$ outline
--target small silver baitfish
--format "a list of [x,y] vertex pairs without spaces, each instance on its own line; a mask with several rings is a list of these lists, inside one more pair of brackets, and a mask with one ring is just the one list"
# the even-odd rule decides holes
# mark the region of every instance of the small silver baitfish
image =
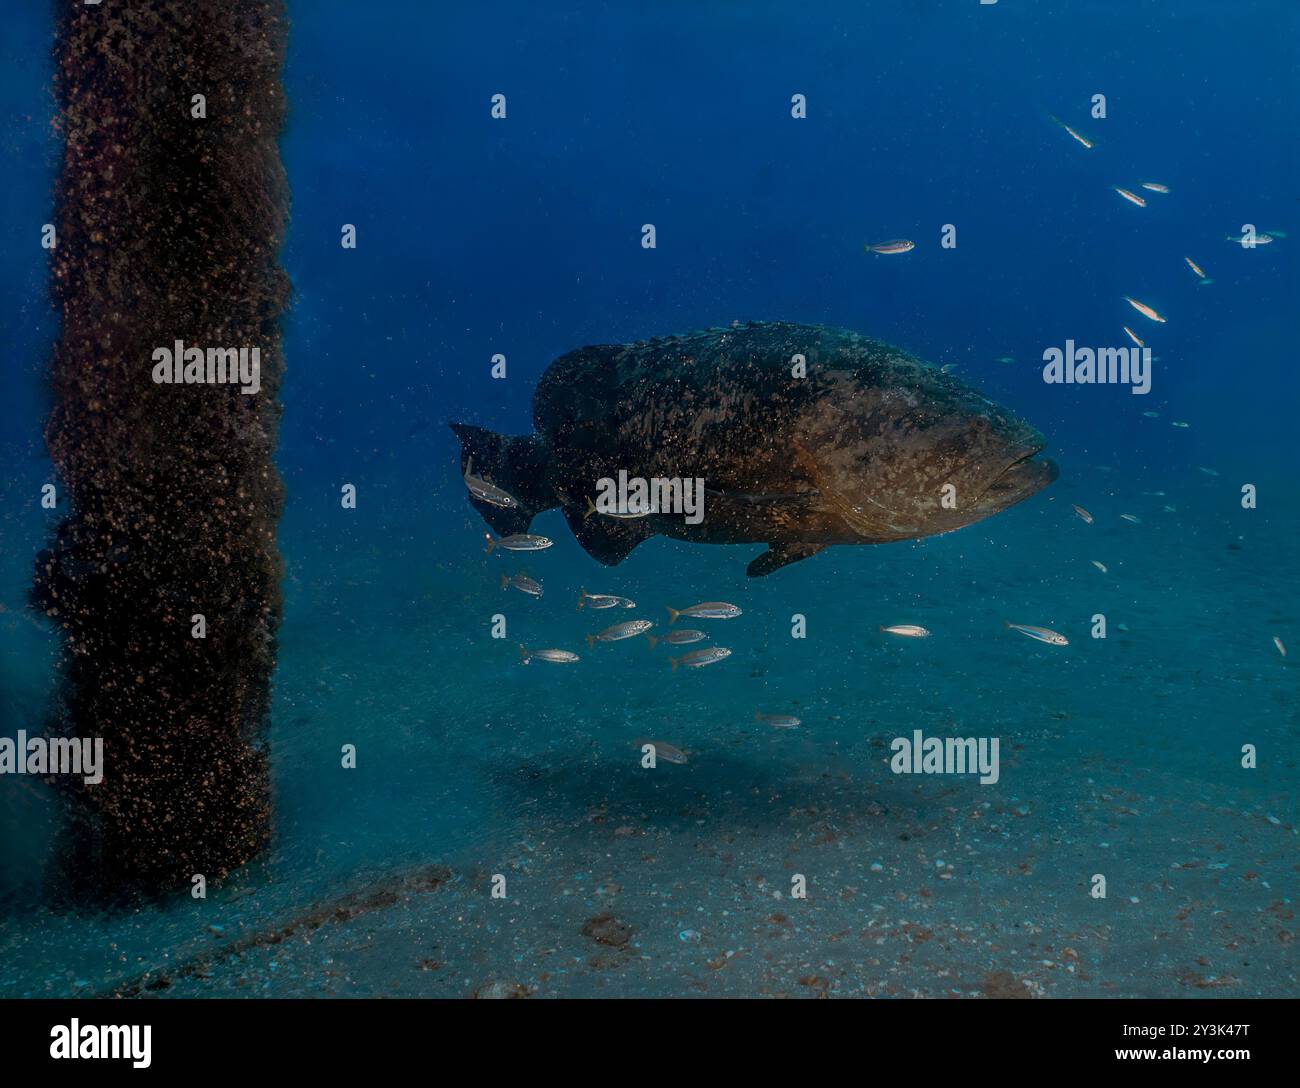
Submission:
[[501,589],[505,590],[511,586],[526,594],[541,598],[543,594],[543,587],[540,583],[523,573],[518,573],[509,577],[502,573],[500,581]]
[[578,608],[588,607],[594,609],[604,609],[616,607],[632,608],[636,607],[635,602],[620,596],[587,593],[586,589],[581,587]]
[[909,624],[900,624],[902,625],[882,626],[878,627],[880,632],[904,637],[917,638],[929,637],[931,632],[922,626]]
[[489,533],[484,535],[487,542],[486,553],[490,554],[496,546],[508,551],[538,551],[551,547],[553,543],[550,539],[543,536],[528,534],[515,534],[502,538],[492,538]]
[[654,757],[656,761],[660,760],[679,765],[688,763],[687,754],[675,746],[666,742],[642,738],[638,738],[633,742],[636,747],[643,749],[648,746],[654,749]]
[[634,520],[648,516],[653,512],[649,509],[635,512],[620,512],[599,510],[589,496],[586,500],[587,509],[583,517],[584,522],[594,514],[622,520]]
[[676,610],[670,607],[667,609],[670,615],[670,624],[675,622],[679,617],[721,619],[734,618],[742,615],[742,610],[735,605],[723,602],[706,602],[680,610]]
[[892,255],[910,252],[915,246],[914,241],[903,239],[897,239],[880,243],[865,245],[865,251],[882,255]]
[[1028,625],[1015,624],[1007,622],[1006,628],[1016,630],[1034,639],[1051,645],[1060,646],[1068,645],[1068,640],[1065,636],[1046,628]]
[[689,653],[679,658],[669,658],[673,671],[676,671],[679,665],[688,668],[697,668],[706,666],[723,660],[731,655],[732,650],[721,647],[711,647]]
[[801,719],[792,715],[782,714],[766,714],[756,711],[755,716],[755,722],[765,722],[774,728],[783,729],[790,729],[797,728],[801,723]]
[[705,632],[689,629],[678,629],[659,637],[647,635],[651,650],[660,641],[670,645],[684,645],[704,640],[708,637]]
[[555,649],[529,650],[522,644],[520,646],[521,664],[527,664],[534,658],[553,663],[573,663],[579,660],[579,656],[567,650]]
[[643,620],[633,620],[616,624],[594,635],[586,635],[589,648],[593,648],[596,641],[607,642],[617,641],[637,636],[643,633],[654,625],[649,621]]
[[467,460],[467,465],[463,478],[467,488],[473,497],[494,506],[509,509],[518,507],[518,501],[511,495],[487,481],[473,474],[472,455]]

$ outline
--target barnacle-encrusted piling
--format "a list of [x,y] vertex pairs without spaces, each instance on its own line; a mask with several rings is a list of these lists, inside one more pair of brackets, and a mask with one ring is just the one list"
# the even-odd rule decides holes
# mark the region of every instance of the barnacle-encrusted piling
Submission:
[[[96,786],[69,780],[71,818],[59,852],[61,886],[82,894],[157,893],[188,886],[194,873],[215,880],[254,856],[271,834],[266,729],[281,602],[275,534],[283,488],[273,463],[282,365],[279,324],[290,290],[277,258],[287,216],[287,187],[276,141],[286,106],[280,81],[287,27],[281,0],[136,0],[92,6],[59,0],[55,43],[55,81],[64,149],[55,198],[52,294],[62,327],[49,370],[52,404],[45,432],[64,514],[49,548],[38,558],[32,597],[63,635],[58,718],[50,729],[104,740],[104,780]],[[260,348],[260,391],[243,394],[238,384],[158,384],[153,379],[153,352],[180,341],[188,348]]]

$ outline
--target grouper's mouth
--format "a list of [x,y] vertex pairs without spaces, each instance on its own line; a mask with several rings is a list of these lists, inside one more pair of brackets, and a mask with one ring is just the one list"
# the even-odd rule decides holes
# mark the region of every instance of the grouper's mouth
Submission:
[[1058,477],[1059,469],[1056,463],[1048,458],[1037,458],[1043,447],[1041,446],[1009,464],[989,485],[982,498],[982,502],[994,502],[1004,508],[1031,496],[1044,488]]

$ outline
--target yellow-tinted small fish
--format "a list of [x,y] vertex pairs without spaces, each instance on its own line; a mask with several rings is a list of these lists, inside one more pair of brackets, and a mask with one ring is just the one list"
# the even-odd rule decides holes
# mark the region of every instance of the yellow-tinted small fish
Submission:
[[1280,637],[1274,636],[1273,638],[1273,642],[1281,656],[1285,658],[1287,655],[1287,650],[1283,642]]
[[1094,524],[1094,519],[1090,512],[1076,504],[1072,504],[1072,507],[1075,512],[1086,524]]
[[1169,187],[1160,183],[1148,182],[1142,182],[1141,187],[1147,190],[1163,194],[1167,194],[1170,192]]
[[705,640],[708,636],[703,631],[688,629],[678,629],[661,636],[646,635],[651,649],[659,642],[671,645],[683,645]]
[[632,608],[636,607],[635,602],[620,596],[597,594],[588,594],[584,586],[580,591],[580,597],[578,603],[578,608],[588,607],[595,610],[617,607]]
[[1127,326],[1123,326],[1124,331],[1135,344],[1139,347],[1145,347],[1144,342]]
[[1093,566],[1103,573],[1108,573],[1108,569],[1106,565],[1099,561],[1094,560],[1091,561]]
[[636,747],[643,749],[648,746],[654,750],[654,757],[657,762],[661,760],[674,764],[686,764],[688,760],[686,753],[673,745],[662,741],[642,738],[638,738],[633,742]]
[[1151,307],[1143,303],[1128,296],[1122,296],[1127,303],[1144,316],[1153,321],[1160,323],[1166,323],[1166,319]]
[[[1226,240],[1243,245],[1244,248],[1251,248],[1252,242],[1249,235],[1243,234],[1235,236],[1226,236]],[[1274,241],[1274,237],[1270,234],[1260,232],[1255,235],[1253,241],[1253,245],[1265,245],[1270,244]]]
[[670,615],[670,625],[682,616],[693,618],[726,619],[738,617],[743,613],[738,606],[723,602],[705,602],[680,610],[676,610],[670,607],[667,609]]
[[587,634],[586,638],[589,649],[594,647],[595,641],[608,642],[617,641],[637,636],[649,630],[653,625],[650,621],[642,620],[633,620],[616,624],[594,635]]
[[1049,115],[1050,119],[1065,130],[1069,135],[1086,148],[1090,149],[1094,147],[1094,143],[1080,134],[1068,125],[1053,115]]
[[553,663],[573,663],[579,660],[578,655],[565,650],[555,649],[529,650],[521,643],[520,648],[521,663],[527,664],[534,658]]
[[1146,207],[1146,200],[1130,191],[1120,187],[1112,186],[1113,190],[1130,202],[1140,207]]
[[1189,257],[1185,256],[1184,260],[1193,272],[1202,279],[1206,278],[1203,270]]
[[732,651],[728,648],[718,647],[710,647],[689,653],[679,658],[668,658],[672,667],[672,671],[676,671],[679,665],[688,668],[700,668],[723,660],[731,655]]
[[1051,645],[1062,646],[1068,645],[1068,640],[1065,636],[1046,628],[1028,625],[1015,624],[1007,622],[1006,628],[1018,631],[1034,639]]
[[543,593],[543,587],[540,583],[523,573],[518,573],[510,577],[502,573],[500,581],[501,589],[504,590],[513,585],[517,590],[541,599]]
[[774,728],[785,729],[797,728],[801,723],[801,719],[792,715],[780,714],[771,715],[755,711],[755,722],[766,722]]
[[920,638],[929,637],[931,632],[922,626],[907,624],[887,626],[879,626],[880,632],[908,638]]
[[1140,519],[1135,515],[1125,513],[1120,515],[1121,519],[1137,524],[1140,523]]
[[871,245],[864,246],[867,252],[885,255],[900,254],[908,252],[915,248],[915,243],[905,239],[898,239]]

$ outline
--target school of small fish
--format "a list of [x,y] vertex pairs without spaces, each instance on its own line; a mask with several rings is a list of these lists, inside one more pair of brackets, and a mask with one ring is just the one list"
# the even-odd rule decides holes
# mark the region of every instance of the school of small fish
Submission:
[[[679,628],[652,635],[653,622],[639,619],[614,624],[584,637],[590,650],[598,643],[613,643],[644,635],[651,650],[660,643],[674,647],[705,641],[709,637],[703,630]],[[517,499],[474,472],[471,458],[462,475],[471,498],[501,508],[517,508]],[[668,606],[669,628],[680,618],[712,620],[733,619],[743,614],[738,606],[724,602],[709,601],[679,609]],[[486,533],[487,551],[534,552],[550,548],[553,542],[544,536],[522,533],[496,539]],[[711,645],[669,659],[672,671],[702,668],[728,659],[733,650]],[[635,601],[617,595],[590,593],[582,586],[577,603],[579,610],[635,609]],[[1004,627],[1049,646],[1069,646],[1067,636],[1043,626],[1007,622]],[[574,652],[556,648],[530,650],[520,645],[520,661],[525,665],[534,660],[567,665],[580,660]],[[1238,235],[1227,235],[1227,240],[1249,248],[1268,245],[1287,236],[1284,230],[1257,231],[1251,228]],[[499,577],[502,590],[512,588],[540,600],[543,594],[542,583],[521,572]],[[665,741],[637,739],[636,746],[653,748],[657,759],[685,765],[687,754]],[[913,623],[878,624],[879,633],[907,639],[930,638],[929,629]],[[915,249],[915,242],[906,238],[864,245],[867,252],[879,255],[902,255]],[[797,716],[756,711],[754,720],[776,729],[795,729],[802,723]],[[1150,304],[1125,294],[1122,299],[1135,311],[1154,324],[1166,324],[1168,319]],[[588,497],[585,517],[599,516],[632,519],[648,516],[650,511],[605,513]],[[1053,115],[1050,119],[1086,150],[1095,148],[1095,142]],[[1139,208],[1147,208],[1148,200],[1131,189],[1112,184],[1111,189],[1125,201]],[[1201,286],[1213,284],[1201,266],[1188,255],[1182,258]],[[1161,182],[1144,181],[1135,186],[1147,192],[1169,196],[1171,187]],[[1078,504],[1071,504],[1075,515],[1089,526],[1095,523],[1094,515]],[[1146,349],[1146,342],[1125,324],[1122,330],[1136,347]],[[1271,637],[1279,654],[1285,659],[1288,652],[1280,636]],[[1118,517],[1133,524],[1141,524],[1138,516],[1125,512]],[[1098,559],[1090,562],[1101,573],[1110,573],[1107,565]],[[1172,420],[1171,426],[1187,430],[1189,422]],[[1145,418],[1159,418],[1157,411],[1143,411]],[[1002,356],[999,363],[1015,363],[1013,356]],[[1201,468],[1203,474],[1218,476],[1213,469]],[[950,372],[956,364],[945,364],[943,372]]]

